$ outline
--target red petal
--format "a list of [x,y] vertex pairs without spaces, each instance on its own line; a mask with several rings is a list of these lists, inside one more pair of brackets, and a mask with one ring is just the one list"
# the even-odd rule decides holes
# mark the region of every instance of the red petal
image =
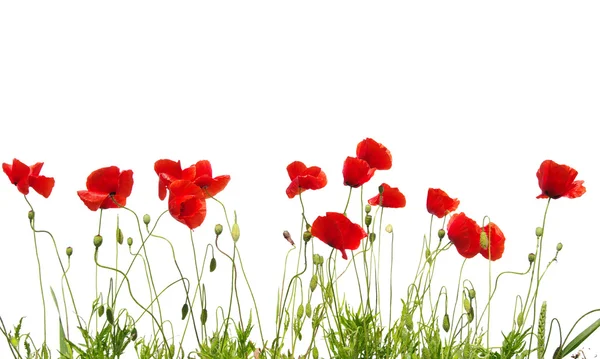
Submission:
[[88,191],[86,190],[81,190],[77,192],[77,193],[80,198],[83,202],[89,209],[93,211],[97,211],[108,196],[107,194]]
[[358,248],[361,240],[367,236],[367,233],[363,230],[361,226],[350,221],[347,217],[342,214],[334,212],[327,212],[325,216],[319,216],[313,223],[311,230],[312,235],[318,238],[325,243],[336,249],[340,250],[343,259],[347,259],[346,249],[354,250]]
[[372,178],[375,172],[375,168],[371,168],[367,162],[361,159],[354,157],[347,157],[344,163],[342,172],[344,180],[344,184],[351,187],[356,188],[361,186]]
[[462,213],[452,215],[448,223],[447,228],[448,237],[462,256],[466,258],[471,258],[480,252],[480,237],[481,229],[477,223]]
[[[485,259],[490,259],[494,261],[502,257],[504,251],[504,247],[505,239],[504,235],[498,226],[493,223],[489,223],[489,224],[483,227],[482,231],[487,234],[490,247],[487,249],[480,248],[480,252]],[[491,252],[491,258],[487,257]]]
[[209,161],[207,160],[203,160],[199,161],[195,164],[196,178],[202,176],[207,176],[212,178],[212,167]]
[[30,167],[30,176],[39,176],[41,170],[43,166],[43,162],[39,162],[31,166]]
[[583,185],[584,181],[582,180],[577,180],[579,181],[574,181],[571,187],[564,195],[568,198],[576,198],[582,196],[585,192],[586,194],[586,189]]
[[292,181],[297,177],[303,174],[303,173],[307,168],[306,166],[303,162],[299,161],[294,161],[287,166],[287,170],[289,177]]
[[226,187],[230,180],[230,176],[228,175],[221,175],[223,176],[218,176],[211,180],[211,184],[206,188],[205,188],[207,196],[213,197],[217,195],[219,193]]
[[381,144],[370,138],[366,138],[357,145],[357,149],[356,151],[357,157],[363,159],[369,163],[370,167],[375,168],[381,170],[386,170],[391,168],[392,164],[392,157],[390,151],[386,147]]
[[[122,171],[119,177],[119,181],[118,188],[116,192],[117,196],[125,198],[129,197],[132,191],[133,181],[133,170],[126,170]],[[123,201],[123,205],[125,204]]]
[[439,218],[443,218],[447,214],[455,211],[460,203],[459,199],[453,199],[448,196],[443,190],[439,189],[429,188],[427,198],[426,206],[429,213],[438,217]]
[[30,186],[38,193],[47,199],[51,193],[54,186],[55,182],[54,178],[50,178],[43,176],[38,176],[36,177],[30,177],[29,182]]
[[92,192],[105,193],[105,194],[116,193],[118,188],[120,169],[114,165],[110,167],[105,167],[94,171],[88,176],[86,184],[87,189]]
[[[154,167],[155,171],[159,177],[158,191],[159,193],[159,199],[163,201],[166,196],[167,188],[170,182],[176,179],[182,179],[182,171],[180,161],[175,162],[175,161],[167,159],[156,160]],[[166,181],[161,177],[164,175],[171,179],[170,181]]]
[[392,187],[382,182],[383,189],[383,193],[375,196],[368,200],[368,203],[372,205],[380,205],[387,208],[402,208],[406,206],[406,201],[405,196],[397,189],[399,188]]

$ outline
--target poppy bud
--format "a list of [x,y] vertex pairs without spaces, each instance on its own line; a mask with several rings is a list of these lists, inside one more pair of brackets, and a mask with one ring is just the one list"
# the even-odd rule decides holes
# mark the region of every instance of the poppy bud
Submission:
[[534,262],[536,257],[534,253],[530,253],[528,256],[528,259],[529,263],[533,263]]
[[303,234],[303,240],[306,242],[310,241],[310,240],[312,237],[312,233],[309,231],[305,231]]
[[203,324],[204,326],[207,320],[207,309],[203,307],[200,318],[202,326]]
[[468,312],[472,309],[471,305],[471,301],[465,296],[464,295],[463,302],[463,306],[466,312]]
[[297,315],[298,319],[302,318],[302,317],[304,314],[304,305],[300,304],[298,307],[297,311]]
[[186,301],[182,307],[182,320],[184,320],[187,315],[189,310],[189,307]]
[[385,227],[385,231],[388,233],[392,233],[393,232],[393,228],[391,224],[389,224]]
[[283,233],[284,238],[293,246],[295,245],[294,241],[293,241],[289,232],[290,231],[284,230]]
[[563,247],[563,245],[560,241],[556,246],[556,248],[557,252],[561,251]]
[[475,289],[471,288],[470,290],[469,288],[468,294],[470,299],[474,299],[476,295],[476,293]]
[[543,228],[541,227],[537,227],[535,231],[537,237],[541,237],[543,234]]
[[517,317],[517,323],[520,328],[523,325],[524,321],[524,313],[522,312],[520,312]]
[[134,341],[137,339],[137,329],[134,327],[131,331],[131,340]]
[[100,305],[97,310],[98,317],[99,316],[101,317],[104,313],[105,308],[104,307],[103,305]]
[[237,242],[239,240],[240,234],[240,229],[238,224],[236,223],[234,223],[232,227],[232,238],[234,242]]
[[114,316],[113,312],[111,308],[107,306],[106,310],[106,314],[108,322],[112,325],[114,325]]
[[28,213],[28,218],[30,221],[34,219],[35,215],[35,212],[32,210],[31,209]]
[[370,232],[372,233],[369,233],[369,240],[372,244],[374,242],[376,238],[376,234],[374,232]]
[[368,228],[371,225],[372,221],[372,216],[370,215],[366,215],[365,218],[365,224]]
[[384,187],[385,186],[381,185],[378,187],[378,191],[380,195],[382,195],[384,191]]
[[305,308],[306,316],[310,318],[312,314],[312,310],[310,302],[307,302],[305,306]]
[[133,243],[133,239],[132,237],[128,237],[127,239],[127,243],[129,247],[130,246],[131,247]]
[[101,235],[96,235],[95,237],[94,235],[93,243],[96,248],[100,247],[102,245],[103,239]]
[[474,311],[472,307],[469,312],[467,314],[468,323],[471,323],[473,321],[474,317]]
[[214,272],[215,268],[216,270],[217,264],[216,259],[213,257],[210,262],[209,267],[210,272]]
[[305,225],[306,231],[311,231],[311,225],[307,222]]
[[318,279],[316,274],[315,274],[311,277],[310,284],[310,289],[313,293],[317,286],[317,283]]
[[315,347],[317,346],[313,347],[311,352],[312,354],[313,359],[318,359],[319,357],[319,353],[317,347]]
[[482,231],[480,234],[480,245],[482,249],[486,250],[488,249],[489,241],[486,233],[484,232],[486,231]]
[[143,222],[145,225],[149,225],[149,224],[151,220],[151,218],[149,214],[144,214],[143,218]]
[[220,224],[216,224],[214,229],[217,236],[221,235],[221,234],[223,231],[223,226]]
[[442,327],[445,332],[448,332],[450,328],[449,315],[446,313],[443,318],[443,322]]
[[365,207],[365,211],[368,215],[370,213],[372,208],[370,204],[367,204]]
[[440,229],[439,231],[438,229],[438,237],[440,240],[444,238],[446,233],[444,229]]
[[73,248],[69,246],[69,247],[66,248],[66,254],[69,258],[73,253]]
[[118,244],[122,244],[123,243],[123,239],[124,237],[121,229],[117,227],[116,232],[116,240]]

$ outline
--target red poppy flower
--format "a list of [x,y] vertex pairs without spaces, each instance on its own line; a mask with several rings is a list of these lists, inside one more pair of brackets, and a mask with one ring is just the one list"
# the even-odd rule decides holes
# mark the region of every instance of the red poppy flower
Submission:
[[548,198],[557,199],[562,197],[575,198],[582,196],[586,192],[586,188],[583,185],[583,180],[574,181],[578,173],[575,169],[574,169],[566,165],[560,165],[551,160],[544,160],[537,172],[537,176],[540,189],[542,190],[542,194],[538,195],[537,198]]
[[[490,247],[488,251],[488,248],[484,248],[480,246],[480,252],[485,259],[490,259],[494,261],[502,257],[504,250],[504,245],[505,239],[504,235],[498,226],[490,222],[489,224],[483,227],[482,231],[485,232],[488,238],[488,242]],[[488,252],[491,252],[491,258],[488,258]]]
[[344,214],[333,212],[327,212],[325,216],[319,216],[312,225],[311,230],[312,235],[318,238],[325,243],[334,248],[340,250],[343,259],[347,259],[346,249],[353,250],[358,248],[361,240],[367,236],[367,234],[360,225],[353,223]]
[[344,162],[343,169],[344,184],[351,187],[356,188],[361,186],[372,178],[374,174],[376,169],[370,167],[368,163],[364,160],[354,157],[347,157]]
[[80,198],[90,210],[95,211],[99,208],[104,209],[120,207],[113,202],[125,207],[127,198],[131,194],[133,183],[133,174],[132,170],[126,170],[121,172],[119,168],[114,166],[97,169],[88,176],[86,184],[87,190],[81,190],[77,192]]
[[3,163],[2,167],[4,172],[8,177],[11,183],[17,186],[18,191],[27,196],[30,186],[38,193],[46,198],[48,198],[52,191],[55,182],[54,178],[39,175],[44,162],[37,163],[31,166],[26,165],[17,159],[14,159],[12,164]]
[[372,205],[381,205],[382,207],[393,208],[401,208],[405,207],[406,203],[405,196],[397,189],[399,188],[392,187],[382,182],[383,189],[383,193],[379,194],[368,200],[368,203]]
[[169,189],[170,191],[168,203],[169,211],[173,218],[193,229],[201,225],[205,219],[206,215],[206,202],[203,190],[192,182],[187,180],[175,180],[170,184]]
[[195,168],[194,183],[202,189],[204,194],[213,197],[223,190],[226,187],[230,180],[230,175],[224,175],[218,176],[213,178],[212,173],[212,168],[210,162],[207,160],[202,160],[197,162],[194,166]]
[[364,160],[368,163],[370,167],[380,170],[387,170],[391,168],[392,164],[392,157],[390,151],[386,147],[381,144],[370,138],[366,138],[357,145],[357,149],[356,151],[357,157]]
[[304,162],[296,161],[291,163],[287,167],[287,171],[291,181],[292,181],[286,190],[287,198],[292,198],[308,189],[314,190],[323,188],[327,183],[327,177],[320,167],[314,166],[307,168]]
[[427,210],[430,214],[437,216],[439,218],[443,218],[447,214],[452,212],[456,210],[460,202],[458,199],[453,199],[448,196],[442,189],[437,189],[429,188],[428,193],[427,200],[426,204]]
[[463,213],[453,215],[448,222],[447,229],[448,238],[454,245],[459,253],[466,258],[471,258],[480,253],[481,248],[480,243],[480,238],[481,228],[475,221],[469,218]]

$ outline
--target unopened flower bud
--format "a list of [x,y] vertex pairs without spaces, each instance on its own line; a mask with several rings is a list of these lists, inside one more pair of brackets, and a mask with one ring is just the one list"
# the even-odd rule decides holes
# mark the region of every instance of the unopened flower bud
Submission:
[[297,311],[297,316],[300,320],[304,314],[304,305],[300,304],[299,305]]
[[127,243],[129,247],[130,246],[131,247],[133,243],[133,239],[132,237],[128,237],[127,239]]
[[388,233],[392,233],[393,232],[393,228],[391,224],[389,224],[385,227],[385,231]]
[[305,231],[303,234],[303,240],[306,242],[310,241],[310,240],[312,237],[312,233],[309,231]]
[[66,254],[69,258],[73,253],[73,248],[69,246],[69,247],[66,248]]
[[239,240],[240,234],[240,229],[238,224],[236,223],[234,223],[232,227],[232,238],[234,242],[237,242]]
[[95,237],[94,235],[93,243],[96,248],[100,247],[102,245],[103,239],[101,235],[96,235]]
[[311,225],[307,222],[306,221],[305,227],[306,231],[311,231]]
[[560,241],[556,246],[556,248],[557,252],[561,251],[563,247],[563,245]]
[[32,210],[31,209],[28,213],[28,218],[30,221],[34,219],[35,215],[35,212]]
[[294,241],[293,241],[289,232],[290,231],[284,230],[283,233],[284,238],[293,246],[295,245]]
[[214,230],[216,235],[218,236],[222,234],[223,230],[223,226],[220,224],[216,224]]
[[520,328],[523,325],[524,321],[524,314],[523,312],[519,312],[518,316],[517,317],[517,323]]
[[472,307],[471,307],[470,311],[467,313],[467,317],[468,323],[471,323],[473,321],[474,317],[474,311]]
[[487,234],[486,235],[485,231],[482,231],[480,234],[480,245],[482,249],[487,250],[489,245],[489,242]]
[[541,227],[537,227],[535,231],[535,233],[537,237],[541,237],[543,234],[543,228]]
[[123,242],[124,237],[121,229],[119,228],[117,228],[116,231],[116,240],[118,244],[122,244]]
[[105,309],[103,305],[100,305],[97,309],[97,313],[99,317],[102,317],[104,313]]
[[372,208],[371,205],[367,204],[365,207],[365,211],[368,215],[370,213]]
[[314,346],[311,351],[313,359],[317,359],[319,358],[319,354],[318,350],[316,346]]
[[444,238],[446,234],[445,230],[444,229],[440,229],[439,231],[438,229],[438,237],[440,240]]
[[305,306],[305,310],[306,316],[310,318],[312,314],[312,308],[310,302],[307,302]]
[[376,238],[376,234],[374,232],[370,232],[372,233],[369,233],[369,240],[372,244],[374,242]]
[[106,315],[107,319],[110,324],[114,325],[114,314],[112,308],[107,306],[106,309]]
[[372,221],[372,216],[370,215],[366,215],[365,218],[365,224],[367,227],[371,225]]
[[203,307],[200,318],[202,326],[203,324],[204,326],[207,320],[207,309]]
[[145,225],[149,225],[149,224],[151,220],[151,218],[149,214],[144,214],[143,218],[143,222]]
[[443,320],[442,327],[445,332],[448,332],[450,328],[449,315],[446,313],[443,318]]
[[529,263],[533,263],[535,261],[536,257],[534,253],[530,253],[528,256],[528,259]]
[[311,277],[310,284],[310,289],[313,293],[317,286],[317,283],[318,279],[316,274],[315,274]]
[[217,264],[216,259],[213,257],[210,262],[209,267],[210,272],[214,272],[215,268],[216,270]]
[[134,341],[137,339],[137,329],[134,327],[131,331],[130,337],[131,335],[131,340]]
[[476,295],[476,293],[475,289],[472,288],[468,290],[468,294],[470,299],[474,299]]
[[464,295],[463,302],[463,306],[466,312],[468,312],[472,309],[471,305],[471,301],[465,296]]
[[182,315],[182,320],[184,320],[188,313],[189,309],[188,303],[186,301],[182,307],[182,311],[181,309]]

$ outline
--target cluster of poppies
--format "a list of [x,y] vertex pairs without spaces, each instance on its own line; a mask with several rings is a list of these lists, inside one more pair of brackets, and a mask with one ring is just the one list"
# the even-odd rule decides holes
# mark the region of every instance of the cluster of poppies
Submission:
[[[215,196],[227,186],[231,177],[227,175],[213,177],[211,163],[205,159],[182,170],[180,161],[162,159],[155,162],[154,169],[158,176],[158,194],[160,201],[168,196],[168,209],[173,218],[192,229],[201,225],[206,217],[206,199]],[[471,258],[480,253],[485,259],[496,260],[503,255],[505,238],[499,227],[491,222],[482,227],[463,213],[452,214],[448,221],[447,230],[448,237],[462,257]],[[77,191],[78,196],[91,211],[125,206],[133,186],[133,172],[129,170],[122,171],[115,165],[94,170],[87,178],[85,190]],[[344,185],[354,188],[362,186],[372,178],[376,170],[391,169],[392,157],[388,148],[368,137],[357,145],[356,157],[346,157],[342,170]],[[317,216],[310,229],[312,235],[341,252],[342,258],[347,259],[346,250],[356,250],[367,234],[361,225],[354,223],[343,214],[336,212],[326,212],[325,216]],[[542,192],[537,198],[557,199],[562,197],[577,198],[584,194],[586,190],[581,180],[575,180],[578,172],[569,166],[558,164],[550,160],[544,160],[537,172],[538,183]],[[15,158],[11,164],[3,163],[2,168],[12,184],[16,186],[20,193],[27,195],[31,188],[47,199],[50,195],[55,183],[54,178],[40,175],[43,163],[28,166]],[[287,197],[293,198],[306,190],[316,190],[327,186],[327,176],[318,166],[308,167],[300,161],[294,161],[286,167],[291,182],[286,190]],[[433,216],[443,218],[456,210],[460,202],[450,197],[441,189],[429,188],[426,205],[427,211]],[[383,183],[379,186],[378,194],[368,200],[370,205],[392,208],[404,208],[407,200],[398,189]]]

